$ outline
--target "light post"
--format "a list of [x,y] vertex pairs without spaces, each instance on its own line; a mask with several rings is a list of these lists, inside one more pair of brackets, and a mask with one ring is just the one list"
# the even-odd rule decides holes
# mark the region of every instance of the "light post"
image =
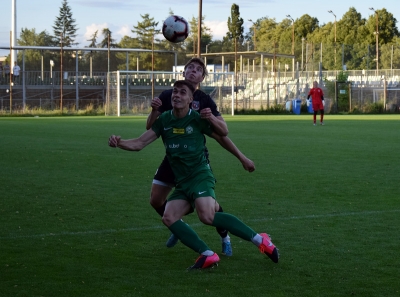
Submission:
[[379,33],[378,26],[378,12],[371,7],[370,10],[374,11],[374,12],[376,16],[376,31],[374,33],[376,37],[376,75],[378,75],[379,65],[379,48],[378,37]]
[[304,70],[303,66],[304,52],[304,41],[306,40],[303,36],[302,39],[302,52],[301,63],[301,67],[302,71]]
[[63,33],[61,33],[60,36],[60,46],[61,44],[60,51],[60,105],[61,115],[63,112]]
[[330,11],[329,9],[328,13],[331,13],[334,17],[335,18],[334,25],[334,58],[335,68],[336,66],[336,35],[337,37],[336,30],[336,16],[331,9]]
[[52,84],[53,73],[54,61],[52,60],[50,60],[50,74],[51,82]]
[[50,76],[51,92],[51,104],[53,104],[53,91],[54,87],[53,78],[53,73],[54,61],[52,60],[50,60]]
[[254,37],[253,35],[254,42],[253,40],[254,46],[254,51],[256,51],[256,23],[253,22],[252,19],[248,19],[248,21],[250,21],[253,25]]
[[93,55],[92,51],[90,51],[90,77],[92,80],[92,61]]
[[[207,44],[206,47],[206,52],[205,52],[207,55],[208,51],[208,46],[211,44]],[[207,58],[206,55],[204,61],[205,59],[205,64],[207,67]]]
[[[295,30],[294,25],[294,19],[289,15],[285,16],[288,17],[290,20],[291,18],[292,24],[292,54],[294,57],[294,47],[295,41],[294,28]],[[292,60],[292,64],[293,76],[294,77],[295,60],[293,56]]]
[[152,27],[153,25],[152,34],[152,70],[151,79],[152,93],[152,97],[150,98],[154,98],[154,85],[155,81],[154,76],[154,35],[160,33],[158,32],[160,31],[155,28],[158,24],[158,22],[153,22]]
[[198,31],[197,42],[198,40],[197,49],[197,57],[200,58],[201,56],[201,44],[202,26],[202,0],[199,0],[198,15]]

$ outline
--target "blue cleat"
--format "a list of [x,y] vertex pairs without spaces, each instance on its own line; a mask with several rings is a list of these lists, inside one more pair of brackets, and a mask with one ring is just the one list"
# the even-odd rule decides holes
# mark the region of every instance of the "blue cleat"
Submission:
[[175,246],[178,242],[179,241],[178,237],[176,237],[172,232],[169,238],[166,243],[166,246],[169,248],[171,248]]
[[232,256],[233,252],[232,251],[232,247],[230,242],[222,242],[222,254],[226,256]]

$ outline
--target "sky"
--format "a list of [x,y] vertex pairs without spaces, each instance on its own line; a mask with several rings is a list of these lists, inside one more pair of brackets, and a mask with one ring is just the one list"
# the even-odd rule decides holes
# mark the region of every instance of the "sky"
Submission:
[[[399,0],[386,0],[378,3],[372,0],[337,0],[332,2],[324,0],[239,0],[202,0],[202,13],[205,25],[211,30],[214,40],[221,40],[227,31],[227,21],[230,16],[230,10],[233,3],[238,4],[240,15],[244,22],[244,33],[248,32],[252,24],[248,19],[256,20],[263,17],[274,18],[279,23],[289,15],[295,20],[306,14],[319,20],[320,25],[330,22],[334,22],[334,15],[327,12],[331,9],[336,16],[337,22],[352,6],[360,13],[363,18],[367,18],[374,13],[368,8],[372,7],[376,10],[385,8],[400,22],[400,9]],[[140,0],[67,0],[78,28],[76,41],[79,47],[90,45],[88,40],[97,29],[100,33],[103,28],[109,28],[114,39],[118,42],[125,35],[135,37],[131,31],[137,24],[143,20],[141,16],[147,14],[159,23],[160,29],[164,19],[168,17],[170,11],[189,20],[198,17],[200,0],[152,0],[148,1]],[[48,34],[53,34],[53,26],[62,4],[62,0],[15,0],[17,16],[17,39],[22,29],[35,29],[36,34],[46,30]],[[10,42],[12,0],[1,0],[0,11],[1,15],[0,26],[0,46],[9,46]],[[0,57],[8,55],[10,50],[0,50]],[[399,22],[396,26],[400,29]]]

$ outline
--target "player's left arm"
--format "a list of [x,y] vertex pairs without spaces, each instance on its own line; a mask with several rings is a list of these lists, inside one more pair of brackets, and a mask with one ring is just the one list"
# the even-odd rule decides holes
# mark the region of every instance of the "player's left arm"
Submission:
[[205,106],[207,107],[200,110],[200,114],[202,119],[206,119],[211,125],[213,128],[214,132],[215,132],[222,136],[227,136],[229,131],[226,123],[217,108],[217,106],[212,98],[208,95],[204,94],[202,98],[206,103]]
[[201,118],[204,119],[208,120],[208,121],[213,128],[214,132],[222,136],[227,136],[229,131],[226,123],[222,116],[214,116],[212,113],[210,108],[205,108],[200,111]]
[[221,146],[235,156],[241,163],[243,167],[246,171],[252,172],[255,170],[255,166],[253,161],[246,157],[236,146],[231,140],[229,137],[225,136],[221,136],[218,134],[214,132],[212,132],[210,136],[216,140]]

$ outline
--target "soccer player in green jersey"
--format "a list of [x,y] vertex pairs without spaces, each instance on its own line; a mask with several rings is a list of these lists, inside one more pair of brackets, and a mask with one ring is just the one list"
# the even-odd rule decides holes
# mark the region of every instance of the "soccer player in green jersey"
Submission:
[[200,219],[204,224],[228,230],[230,233],[254,244],[274,262],[278,263],[279,255],[277,249],[266,233],[257,233],[236,217],[228,213],[215,211],[216,196],[214,191],[215,179],[204,154],[204,134],[216,139],[221,137],[213,131],[208,121],[203,119],[197,112],[188,107],[193,99],[194,87],[189,83],[182,80],[175,82],[171,99],[173,109],[160,115],[153,125],[151,129],[142,134],[139,138],[123,140],[120,136],[112,135],[109,139],[109,146],[131,151],[139,151],[161,136],[165,147],[168,160],[175,175],[176,186],[174,191],[168,199],[165,211],[162,219],[164,224],[187,246],[200,254],[195,263],[191,268],[198,269],[210,267],[219,262],[219,256],[209,248],[205,242],[201,240],[192,228],[180,219],[194,206]]

